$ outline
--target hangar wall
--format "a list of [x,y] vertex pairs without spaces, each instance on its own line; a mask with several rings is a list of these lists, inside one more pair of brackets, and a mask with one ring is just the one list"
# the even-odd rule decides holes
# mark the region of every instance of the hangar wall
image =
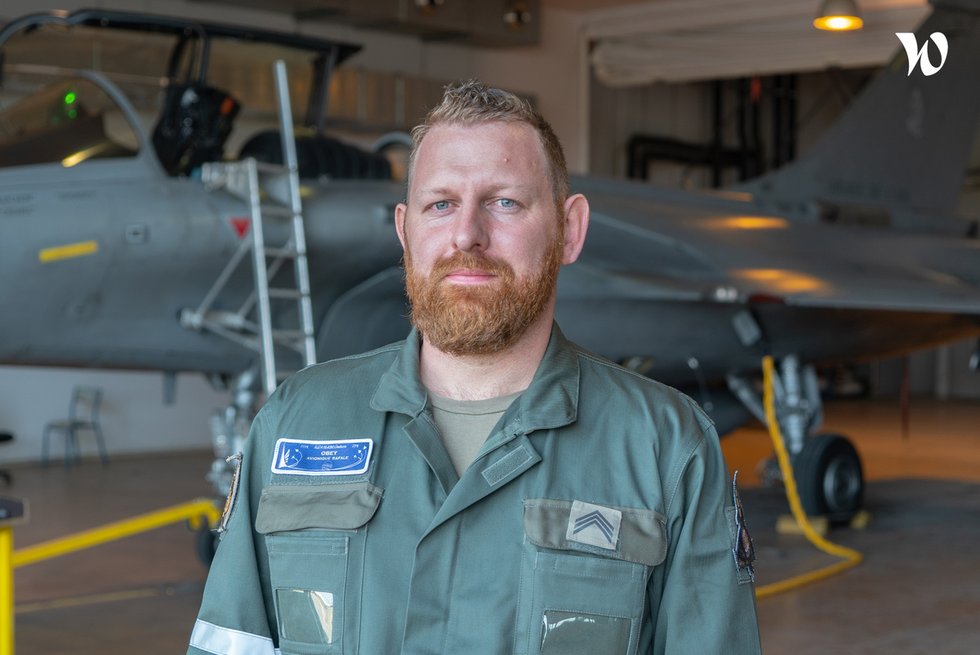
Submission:
[[[708,145],[713,138],[713,82],[661,83],[622,88],[611,88],[592,75],[589,90],[591,108],[589,167],[591,174],[618,177],[627,177],[627,149],[630,138],[635,135],[663,136],[687,142]],[[834,121],[872,75],[873,69],[859,69],[796,74],[796,127],[797,153],[805,153]],[[657,161],[648,171],[651,184],[692,189],[711,188],[710,177],[706,170]],[[722,81],[721,116],[723,145],[730,148],[738,145],[738,86],[743,80]],[[761,78],[759,106],[760,120],[759,128],[767,168],[771,167],[774,155],[771,135],[772,121],[771,97],[776,94],[773,78]],[[723,185],[733,184],[739,181],[734,170],[727,170]]]
[[[28,367],[1,367],[0,372],[0,431],[11,431],[15,436],[14,441],[4,444],[0,453],[0,462],[38,461],[42,451],[42,434],[48,421],[67,418],[72,389],[78,384],[102,387],[104,394],[100,415],[110,459],[115,455],[210,448],[211,438],[208,425],[210,414],[229,403],[227,395],[212,390],[201,375],[182,374],[177,377],[175,404],[163,403],[163,376],[159,373]],[[64,454],[64,436],[61,432],[50,437],[50,453],[55,467]],[[79,439],[85,457],[97,453],[92,433],[83,432]]]

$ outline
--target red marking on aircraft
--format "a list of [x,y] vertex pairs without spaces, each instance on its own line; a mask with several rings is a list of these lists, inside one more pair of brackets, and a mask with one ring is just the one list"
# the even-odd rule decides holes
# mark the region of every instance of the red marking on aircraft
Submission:
[[247,234],[250,227],[250,217],[231,217],[229,220],[235,232],[239,239],[243,238]]

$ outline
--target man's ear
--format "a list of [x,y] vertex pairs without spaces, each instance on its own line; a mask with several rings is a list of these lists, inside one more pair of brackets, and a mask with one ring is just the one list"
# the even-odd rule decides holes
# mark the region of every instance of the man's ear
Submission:
[[585,196],[581,194],[574,194],[566,199],[564,206],[564,240],[562,264],[570,264],[576,261],[583,247],[588,227],[590,212],[588,202]]
[[406,249],[405,226],[405,218],[407,207],[404,203],[398,203],[395,207],[395,226],[397,235],[404,251]]

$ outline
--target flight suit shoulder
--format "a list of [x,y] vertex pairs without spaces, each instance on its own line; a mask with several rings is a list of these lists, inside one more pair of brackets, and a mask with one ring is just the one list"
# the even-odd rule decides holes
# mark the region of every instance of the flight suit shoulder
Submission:
[[692,461],[715,451],[720,452],[720,444],[713,423],[701,407],[690,397],[674,388],[636,373],[588,352],[579,351],[581,384],[580,419],[596,412],[602,412],[627,425],[631,435],[644,435],[643,444],[632,443],[630,447],[650,450],[662,484],[666,508],[671,506],[684,473]]
[[696,426],[698,432],[713,432],[714,423],[697,402],[679,390],[630,370],[603,358],[578,348],[576,352],[578,357],[585,384],[589,383],[588,376],[594,376],[596,381],[610,393],[614,400],[617,395],[634,407],[638,402],[652,412],[654,416],[677,421],[682,424]]
[[353,386],[371,387],[371,392],[379,379],[390,366],[404,346],[404,340],[370,351],[311,365],[296,373],[283,382],[271,398],[284,403],[309,392],[326,393],[341,389],[349,389]]

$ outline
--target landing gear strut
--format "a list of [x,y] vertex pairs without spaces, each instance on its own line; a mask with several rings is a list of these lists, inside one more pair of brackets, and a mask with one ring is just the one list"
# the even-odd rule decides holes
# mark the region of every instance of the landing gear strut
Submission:
[[[206,478],[212,484],[217,498],[226,498],[231,488],[237,464],[234,456],[242,452],[251,421],[256,412],[258,395],[255,390],[258,378],[258,370],[250,369],[236,378],[231,392],[233,401],[222,411],[217,411],[211,416],[210,423],[212,442],[215,457]],[[218,532],[206,525],[198,531],[196,549],[198,557],[206,566],[210,566],[218,546],[219,538]],[[219,380],[214,380],[215,387],[221,384]],[[224,385],[220,386],[224,389],[229,389]]]
[[213,485],[218,496],[222,498],[226,497],[230,489],[235,467],[227,459],[232,456],[242,452],[251,421],[256,411],[257,395],[255,388],[258,377],[257,370],[251,369],[236,378],[232,395],[232,402],[224,411],[213,414],[210,421],[215,458],[206,479]]
[[[792,460],[794,474],[805,511],[809,515],[824,515],[834,522],[847,522],[860,510],[863,498],[864,482],[860,457],[851,442],[845,436],[830,434],[816,434],[822,422],[822,405],[815,372],[811,365],[801,366],[796,356],[788,356],[782,360],[779,374],[773,377],[773,387],[776,418]],[[761,396],[749,380],[731,374],[728,378],[728,387],[761,422],[767,423]]]

